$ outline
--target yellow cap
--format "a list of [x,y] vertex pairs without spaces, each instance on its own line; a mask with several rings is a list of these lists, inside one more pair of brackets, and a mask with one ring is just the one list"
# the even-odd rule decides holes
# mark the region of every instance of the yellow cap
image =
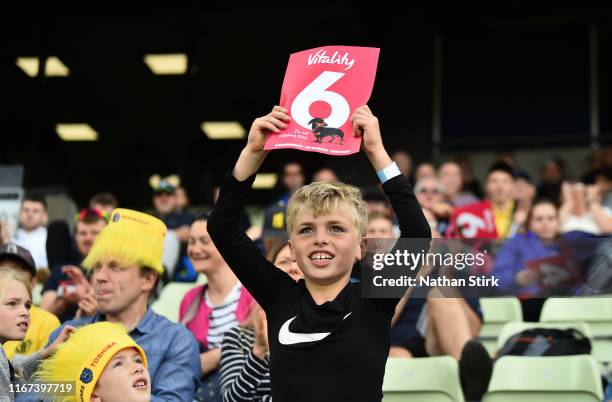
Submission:
[[51,357],[42,361],[36,374],[36,378],[46,383],[50,383],[62,381],[75,381],[75,394],[70,397],[63,397],[63,401],[71,402],[76,401],[89,402],[96,384],[111,358],[120,351],[129,348],[135,348],[141,356],[144,366],[147,367],[147,358],[141,347],[133,341],[122,324],[106,322],[98,322],[80,328],[70,335],[68,340],[59,346]]
[[162,262],[163,243],[167,228],[162,221],[150,215],[127,209],[116,209],[112,212],[109,224],[100,233],[82,265],[87,269],[91,269],[97,262],[109,262],[114,260],[126,265],[136,264],[154,269],[161,275],[164,270]]

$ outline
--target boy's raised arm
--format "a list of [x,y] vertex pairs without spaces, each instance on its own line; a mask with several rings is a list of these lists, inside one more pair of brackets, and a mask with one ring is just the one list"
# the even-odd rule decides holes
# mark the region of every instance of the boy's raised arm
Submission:
[[255,119],[249,133],[247,144],[242,151],[236,164],[231,174],[227,174],[221,186],[219,198],[210,215],[207,228],[212,240],[226,262],[242,283],[265,310],[272,303],[276,293],[283,284],[289,286],[294,283],[288,275],[276,268],[265,259],[257,247],[240,228],[240,220],[244,210],[245,200],[250,192],[253,181],[253,177],[263,162],[268,152],[263,149],[267,135],[271,132],[277,132],[284,127],[289,118],[284,108],[276,106],[271,113],[263,117]]
[[267,136],[270,132],[278,133],[282,129],[287,128],[286,123],[291,120],[286,109],[276,105],[268,115],[255,119],[251,127],[248,137],[246,146],[242,151],[232,173],[237,180],[244,181],[257,172],[269,152],[264,149]]
[[[419,243],[428,248],[431,231],[427,221],[407,179],[402,175],[385,150],[380,131],[378,120],[367,105],[357,108],[352,117],[354,132],[356,136],[363,135],[362,148],[383,184],[383,189],[390,201],[393,209],[398,218],[402,238],[420,239]],[[400,299],[375,299],[375,304],[384,311],[385,316],[389,319],[393,317],[396,305]]]
[[[389,198],[400,225],[401,237],[427,239],[431,238],[431,231],[428,223],[424,216],[421,208],[406,178],[401,175],[386,151],[382,139],[378,121],[368,106],[364,105],[356,109],[352,117],[354,132],[356,136],[363,135],[362,148],[383,183],[383,189]],[[387,168],[391,168],[391,172],[387,172]]]
[[375,170],[379,171],[387,167],[392,164],[392,160],[386,151],[383,144],[379,126],[378,118],[374,115],[368,106],[364,105],[356,109],[351,119],[355,136],[363,136],[362,143],[362,148],[369,160]]

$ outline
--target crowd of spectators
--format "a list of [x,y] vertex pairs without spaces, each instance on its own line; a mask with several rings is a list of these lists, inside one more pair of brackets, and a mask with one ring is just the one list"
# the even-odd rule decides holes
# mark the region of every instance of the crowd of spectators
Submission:
[[[27,194],[22,201],[18,228],[1,222],[0,277],[18,293],[9,295],[30,308],[32,288],[40,284],[40,300],[29,310],[31,324],[23,337],[1,332],[5,355],[17,369],[17,376],[30,374],[33,354],[46,359],[76,328],[103,321],[123,323],[128,332],[104,328],[131,348],[135,371],[148,373],[138,380],[147,383],[152,401],[173,400],[240,401],[270,399],[269,361],[265,314],[226,264],[207,233],[207,213],[190,207],[189,196],[177,177],[156,177],[151,180],[153,213],[163,224],[165,236],[146,246],[159,251],[163,265],[153,266],[144,260],[134,260],[128,269],[118,269],[111,255],[124,253],[124,245],[91,255],[95,247],[105,247],[96,237],[117,225],[118,198],[109,193],[96,194],[71,222],[61,221],[48,222],[45,197]],[[458,237],[451,226],[455,211],[487,200],[499,241],[492,273],[502,278],[503,291],[520,296],[526,320],[537,321],[543,303],[541,273],[528,267],[529,261],[563,255],[569,251],[560,246],[562,239],[605,237],[612,234],[612,150],[606,148],[594,154],[587,172],[568,172],[563,160],[554,156],[543,164],[538,180],[526,173],[509,153],[501,153],[489,168],[482,184],[475,178],[468,158],[414,165],[411,155],[401,150],[392,155],[402,173],[412,182],[415,194],[435,238]],[[484,320],[477,297],[443,297],[438,288],[429,288],[402,299],[392,320],[390,357],[451,356],[461,363],[465,348],[475,341]],[[289,198],[307,182],[304,166],[293,160],[282,167],[283,195],[264,209],[263,228],[255,228],[247,215],[241,228],[253,238],[270,261],[297,281],[302,277],[286,241],[286,214]],[[361,189],[369,214],[367,233],[368,238],[392,238],[398,235],[397,219],[382,190],[374,186]],[[185,295],[179,307],[179,323],[173,323],[153,312],[149,306],[165,285],[173,281],[194,282],[200,274],[206,277],[206,285],[194,285]],[[324,167],[313,173],[312,181],[341,181],[343,172]],[[6,284],[0,283],[0,297],[6,298]],[[45,366],[47,370],[60,360],[55,359]],[[130,247],[140,247],[126,239]]]

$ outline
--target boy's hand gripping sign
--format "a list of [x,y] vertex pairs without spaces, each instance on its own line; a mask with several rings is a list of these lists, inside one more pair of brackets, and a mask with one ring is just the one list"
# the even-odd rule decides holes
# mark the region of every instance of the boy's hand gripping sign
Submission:
[[373,88],[379,53],[379,48],[340,46],[327,46],[292,54],[289,60],[281,92],[280,105],[288,110],[292,119],[285,129],[276,134],[269,135],[265,145],[266,150],[290,148],[333,155],[349,155],[359,151],[361,138],[353,136],[353,129],[350,118],[356,108],[367,103]]

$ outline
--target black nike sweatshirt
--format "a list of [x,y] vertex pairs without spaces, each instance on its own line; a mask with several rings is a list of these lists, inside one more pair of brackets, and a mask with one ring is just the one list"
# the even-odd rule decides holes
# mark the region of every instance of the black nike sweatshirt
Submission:
[[[390,344],[389,338],[390,324],[398,299],[365,299],[361,297],[360,284],[348,284],[333,301],[317,306],[302,280],[296,283],[290,277],[264,258],[257,247],[240,228],[240,219],[255,176],[240,183],[230,172],[224,177],[219,198],[208,220],[208,231],[215,245],[231,269],[266,312],[268,324],[268,336],[270,347],[270,372],[273,400],[277,402],[350,401],[374,402],[382,400],[382,385]],[[431,231],[413,192],[405,177],[400,174],[384,183],[383,187],[399,220],[402,238],[431,238]]]

